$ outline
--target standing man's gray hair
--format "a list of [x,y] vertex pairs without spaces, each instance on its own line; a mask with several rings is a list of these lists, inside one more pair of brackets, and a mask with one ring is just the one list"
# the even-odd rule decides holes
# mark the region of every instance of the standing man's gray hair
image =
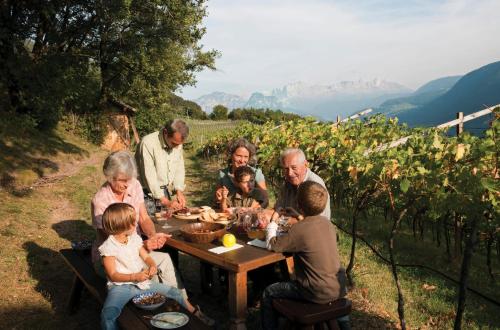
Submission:
[[299,162],[304,163],[306,162],[306,157],[304,153],[301,149],[297,148],[288,148],[284,150],[283,150],[280,156],[280,164],[282,164],[284,159],[290,155],[297,155],[298,159]]
[[189,128],[186,122],[181,119],[175,119],[167,121],[164,127],[166,131],[168,137],[172,137],[174,133],[179,132],[183,140],[186,140],[189,134]]

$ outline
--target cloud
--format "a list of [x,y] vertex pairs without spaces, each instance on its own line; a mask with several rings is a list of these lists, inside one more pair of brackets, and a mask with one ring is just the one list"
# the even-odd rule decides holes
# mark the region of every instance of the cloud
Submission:
[[374,1],[208,1],[209,16],[205,19],[207,34],[202,42],[207,49],[214,48],[221,51],[222,56],[217,62],[218,72],[206,71],[198,74],[197,87],[184,89],[184,96],[193,98],[212,91],[219,90],[241,94],[274,88],[298,80],[310,83],[331,83],[341,80],[369,79],[377,77],[397,82],[416,88],[430,80],[449,75],[462,74],[486,64],[500,59],[500,45],[497,41],[500,22],[497,18],[500,7],[500,1],[491,0],[479,1],[462,0],[458,1]]

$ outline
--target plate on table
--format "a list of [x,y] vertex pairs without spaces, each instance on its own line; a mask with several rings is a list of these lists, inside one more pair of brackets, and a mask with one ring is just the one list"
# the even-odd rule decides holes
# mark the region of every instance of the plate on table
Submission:
[[180,210],[175,211],[173,214],[174,217],[178,219],[185,220],[195,220],[199,218],[201,213],[201,208],[197,207],[191,207],[189,208],[187,207]]
[[186,314],[178,312],[163,312],[165,313],[156,314],[150,321],[153,326],[157,328],[164,329],[173,329],[178,328],[183,326],[189,322],[189,318]]
[[199,220],[203,222],[212,223],[219,223],[227,225],[231,223],[232,222],[232,218],[230,214],[219,212],[215,212],[214,210],[210,210],[208,211],[202,212],[200,217]]
[[200,216],[200,214],[187,214],[179,213],[175,213],[174,212],[173,217],[182,220],[195,220],[199,218]]

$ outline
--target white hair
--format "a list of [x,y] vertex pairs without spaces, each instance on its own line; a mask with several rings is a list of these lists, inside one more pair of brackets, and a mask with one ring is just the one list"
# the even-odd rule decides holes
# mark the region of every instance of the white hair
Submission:
[[125,176],[130,179],[137,177],[137,168],[134,160],[130,153],[126,151],[118,151],[112,153],[105,159],[103,167],[103,172],[108,182],[110,182],[120,174],[126,175]]
[[304,153],[301,149],[297,148],[288,148],[284,150],[283,150],[280,156],[280,163],[283,164],[283,160],[287,157],[291,155],[295,155],[298,157],[298,161],[302,163],[304,163],[306,162],[306,158]]

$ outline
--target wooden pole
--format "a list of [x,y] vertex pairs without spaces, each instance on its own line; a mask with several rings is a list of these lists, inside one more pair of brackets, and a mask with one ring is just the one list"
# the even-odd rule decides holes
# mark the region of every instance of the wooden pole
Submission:
[[459,121],[459,122],[456,126],[456,133],[458,137],[462,132],[463,134],[463,124],[464,126],[463,120],[464,116],[463,112],[458,112],[457,114],[457,118]]

